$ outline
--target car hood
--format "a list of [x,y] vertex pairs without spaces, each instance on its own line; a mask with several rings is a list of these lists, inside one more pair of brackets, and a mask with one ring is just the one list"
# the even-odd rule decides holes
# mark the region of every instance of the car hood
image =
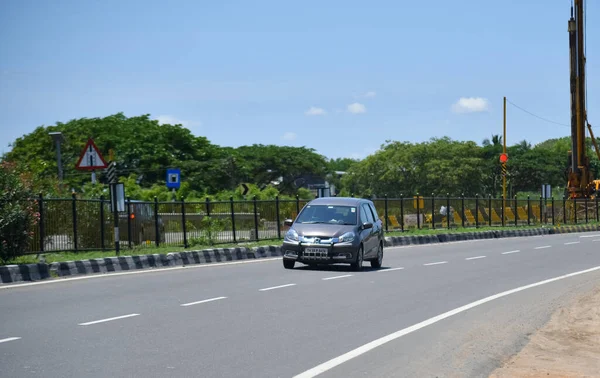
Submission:
[[297,223],[293,225],[293,229],[301,236],[308,237],[314,237],[329,238],[338,237],[346,233],[354,230],[356,226],[354,225],[325,224],[299,224]]

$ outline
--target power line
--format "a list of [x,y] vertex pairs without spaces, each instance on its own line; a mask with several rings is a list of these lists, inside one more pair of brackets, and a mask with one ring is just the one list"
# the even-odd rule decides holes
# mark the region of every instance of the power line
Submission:
[[546,122],[554,124],[563,126],[570,127],[570,125],[557,122],[553,121],[537,115],[513,103],[507,99],[507,102],[517,108],[524,112],[529,114],[537,118]]

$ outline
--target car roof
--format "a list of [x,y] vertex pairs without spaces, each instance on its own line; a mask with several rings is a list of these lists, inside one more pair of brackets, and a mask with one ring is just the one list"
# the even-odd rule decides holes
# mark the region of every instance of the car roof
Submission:
[[322,197],[313,200],[308,203],[311,205],[329,205],[352,206],[358,206],[362,203],[372,202],[372,201],[360,198],[340,197]]

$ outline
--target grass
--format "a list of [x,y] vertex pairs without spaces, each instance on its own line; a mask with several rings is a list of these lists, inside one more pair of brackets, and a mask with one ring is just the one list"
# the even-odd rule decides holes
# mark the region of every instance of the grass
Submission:
[[[270,240],[262,240],[257,242],[229,243],[210,246],[197,245],[189,248],[174,246],[146,247],[131,249],[125,248],[121,250],[120,256],[129,256],[149,254],[164,254],[172,252],[178,252],[218,248],[251,247],[274,245],[278,245],[282,243],[282,239],[274,239]],[[478,232],[496,230],[523,230],[544,227],[559,227],[559,225],[545,224],[547,225],[515,226],[507,226],[503,227],[497,226],[490,227],[486,225],[478,228],[472,227],[454,227],[449,230],[440,225],[435,229],[408,229],[403,232],[391,230],[385,233],[385,236],[398,236],[425,235],[451,233]],[[61,252],[43,253],[47,263],[92,259],[98,258],[113,257],[116,255],[114,250],[106,251]],[[14,264],[30,264],[39,262],[36,255],[25,255],[17,258],[10,263]],[[588,225],[598,225],[598,222],[593,221],[588,223]]]

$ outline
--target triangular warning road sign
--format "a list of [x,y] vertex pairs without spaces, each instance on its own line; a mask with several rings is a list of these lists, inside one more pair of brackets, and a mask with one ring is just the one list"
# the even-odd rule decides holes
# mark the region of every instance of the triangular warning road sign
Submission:
[[83,170],[87,170],[104,169],[108,166],[98,148],[95,144],[92,139],[88,139],[88,141],[80,156],[80,157],[76,165],[76,169]]

